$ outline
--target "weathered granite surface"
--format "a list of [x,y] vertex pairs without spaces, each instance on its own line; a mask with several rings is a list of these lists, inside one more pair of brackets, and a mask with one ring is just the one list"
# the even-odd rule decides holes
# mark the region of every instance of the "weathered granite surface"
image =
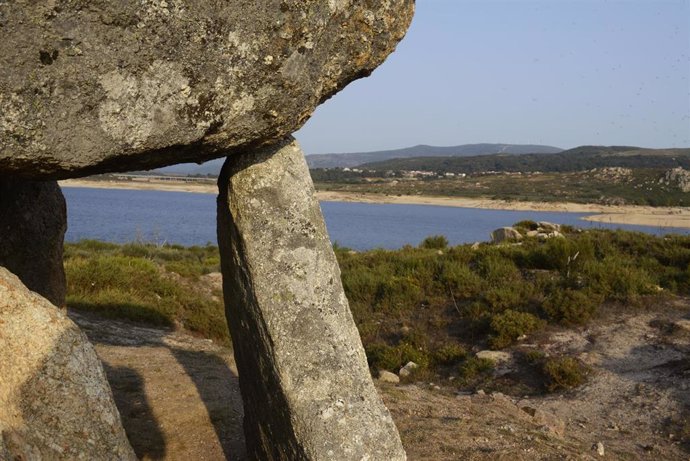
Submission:
[[309,117],[317,105],[355,79],[368,75],[390,54],[405,33],[413,14],[415,0],[51,0],[43,2],[0,1],[0,174],[14,173],[30,178],[65,178],[110,171],[128,171],[213,158],[277,142],[298,129]]
[[251,459],[281,460],[398,461],[406,458],[399,436],[391,417],[374,388],[363,348],[342,287],[339,270],[304,157],[296,142],[290,139],[274,147],[228,158],[219,179],[218,232],[227,316],[233,341],[245,411],[245,434]]
[[72,321],[60,310],[45,299],[23,286],[19,279],[4,268],[0,267],[0,400],[0,460],[136,460],[126,436],[103,370],[93,347]]
[[0,176],[0,266],[5,267],[17,276],[31,290],[43,296],[57,306],[65,305],[66,287],[65,273],[63,266],[63,242],[67,224],[65,199],[56,181],[35,181],[9,178]]

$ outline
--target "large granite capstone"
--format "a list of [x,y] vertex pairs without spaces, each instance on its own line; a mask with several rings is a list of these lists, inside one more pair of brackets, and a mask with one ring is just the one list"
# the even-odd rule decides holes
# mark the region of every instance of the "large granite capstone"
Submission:
[[31,178],[67,178],[100,172],[138,170],[189,161],[200,161],[276,142],[297,130],[309,118],[316,106],[353,80],[370,74],[393,50],[409,26],[415,0],[88,0],[52,0],[43,2],[0,1],[0,174],[12,173]]

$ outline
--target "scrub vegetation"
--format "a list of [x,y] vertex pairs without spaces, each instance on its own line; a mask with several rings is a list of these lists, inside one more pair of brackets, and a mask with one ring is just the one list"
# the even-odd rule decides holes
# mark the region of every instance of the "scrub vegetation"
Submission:
[[[515,201],[589,203],[607,205],[686,206],[690,203],[690,194],[676,184],[666,182],[665,177],[668,170],[658,169],[636,169],[623,176],[617,176],[609,170],[603,169],[598,171],[568,172],[549,172],[474,174],[463,177],[442,177],[436,176],[413,179],[404,179],[394,175],[386,177],[382,174],[376,177],[329,180],[327,175],[311,171],[318,190],[339,192],[377,194],[392,196],[433,196],[475,198]],[[331,172],[330,176],[338,177]]]
[[646,149],[635,147],[584,146],[554,154],[490,155],[399,158],[364,164],[354,168],[315,168],[310,171],[318,189],[331,191],[379,194],[397,196],[438,196],[495,199],[521,201],[589,203],[625,205],[672,206],[687,206],[690,201],[689,187],[690,149]]
[[[610,311],[644,309],[690,291],[690,236],[658,237],[636,232],[597,230],[583,231],[562,226],[564,237],[545,240],[530,238],[518,243],[449,246],[442,236],[430,236],[417,247],[407,246],[398,250],[377,250],[357,252],[336,245],[335,249],[342,271],[342,280],[373,371],[386,370],[396,372],[410,360],[419,366],[406,380],[451,379],[461,388],[490,388],[496,381],[494,371],[500,364],[474,354],[486,349],[511,351],[531,377],[512,382],[523,392],[561,391],[584,383],[589,373],[588,368],[573,357],[543,355],[537,350],[521,347],[526,341],[533,342],[550,330],[580,328]],[[189,247],[135,243],[123,245],[86,241],[66,245],[65,264],[68,280],[68,307],[96,311],[107,316],[184,328],[229,344],[218,277],[205,275],[219,271],[219,254],[215,246]],[[526,220],[516,225],[524,233],[536,224]]]

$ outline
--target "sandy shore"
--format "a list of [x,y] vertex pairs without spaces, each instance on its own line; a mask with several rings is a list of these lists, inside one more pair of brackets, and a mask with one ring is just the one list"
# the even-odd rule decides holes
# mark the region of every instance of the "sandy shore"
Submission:
[[[681,207],[615,206],[592,204],[510,201],[474,198],[421,196],[391,196],[331,191],[318,191],[317,196],[320,201],[428,205],[485,209],[531,211],[592,213],[582,219],[598,222],[659,227],[690,228],[690,209]],[[91,188],[170,191],[217,194],[217,186],[210,184],[151,182],[97,181],[78,179],[60,181],[60,185],[66,187],[84,187]]]
[[623,224],[665,227],[690,228],[690,209],[682,207],[617,206],[590,204],[546,202],[511,201],[476,198],[417,196],[382,196],[374,194],[363,194],[340,192],[323,191],[317,193],[320,201],[340,201],[370,203],[412,204],[472,208],[505,210],[559,212],[592,213],[592,215],[582,218],[589,221]]
[[74,187],[104,189],[144,190],[170,191],[173,192],[184,192],[214,194],[218,194],[218,187],[214,184],[185,183],[181,182],[149,182],[127,181],[101,181],[82,179],[69,179],[67,180],[59,181],[60,187]]

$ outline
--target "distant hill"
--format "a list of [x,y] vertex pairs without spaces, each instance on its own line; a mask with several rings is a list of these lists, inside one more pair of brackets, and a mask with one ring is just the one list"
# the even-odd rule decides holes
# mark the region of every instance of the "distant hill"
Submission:
[[154,170],[159,173],[173,175],[208,175],[217,176],[219,173],[226,158],[219,158],[206,162],[202,164],[188,163],[179,164],[165,167]]
[[363,164],[362,168],[381,171],[390,170],[417,170],[462,173],[471,173],[487,171],[526,172],[531,171],[554,172],[567,172],[588,170],[593,168],[612,167],[641,168],[671,168],[679,166],[690,169],[690,148],[678,149],[650,149],[627,146],[583,146],[551,154],[533,154],[515,155],[497,154],[466,157],[448,156],[401,158]]
[[[467,144],[458,146],[442,147],[421,145],[400,149],[373,152],[334,154],[318,154],[306,156],[310,168],[354,167],[364,163],[385,160],[393,158],[422,157],[427,156],[464,156],[499,153],[512,154],[539,153],[553,153],[562,152],[560,148],[550,146],[534,145],[490,144]],[[186,163],[160,168],[154,171],[162,174],[185,175],[218,175],[225,159],[216,159],[202,164]]]
[[498,153],[507,154],[526,154],[530,153],[549,154],[561,152],[563,149],[551,146],[537,145],[493,144],[483,143],[485,144],[469,144],[445,147],[422,145],[399,149],[369,152],[333,154],[322,154],[306,155],[307,162],[311,168],[355,167],[367,163],[398,158],[445,156],[453,157],[458,156],[473,156]]

